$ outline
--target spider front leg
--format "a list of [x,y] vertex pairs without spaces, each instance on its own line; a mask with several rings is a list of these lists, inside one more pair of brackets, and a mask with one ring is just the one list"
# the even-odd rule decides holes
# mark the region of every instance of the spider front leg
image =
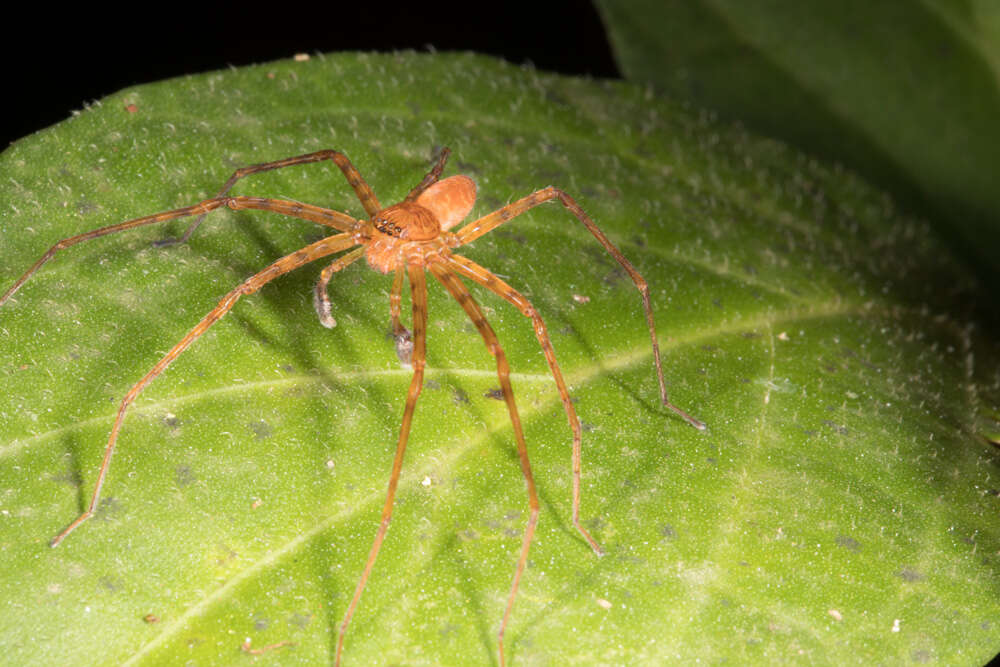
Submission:
[[194,205],[150,215],[93,230],[60,240],[46,251],[0,298],[0,306],[4,305],[27,281],[33,275],[58,252],[80,243],[107,235],[139,227],[196,215],[202,216],[218,208],[227,207],[235,210],[246,209],[265,210],[317,223],[344,232],[357,230],[358,224],[356,220],[345,214],[325,208],[283,200],[251,197],[223,197],[203,201]]
[[382,513],[382,518],[373,543],[364,569],[340,627],[335,658],[335,667],[339,667],[346,633],[348,627],[370,575],[379,552],[391,519],[395,496],[417,399],[422,390],[426,353],[427,299],[426,283],[423,266],[415,265],[408,265],[408,274],[410,279],[411,291],[414,342],[412,361],[413,373],[407,396],[385,502]]
[[58,252],[81,242],[146,225],[158,223],[199,214],[203,216],[209,212],[225,205],[226,199],[215,199],[204,201],[195,205],[159,213],[104,227],[60,240],[46,251],[0,298],[0,306],[6,303],[27,281],[34,274]]
[[639,291],[641,296],[651,340],[656,371],[660,389],[661,403],[684,419],[692,426],[703,431],[707,426],[669,401],[664,378],[657,336],[652,311],[648,285],[643,277],[573,199],[564,192],[556,188],[549,186],[501,208],[466,225],[457,232],[458,245],[464,245],[491,231],[511,219],[551,199],[558,199],[591,233],[628,274]]
[[[338,150],[322,150],[315,152],[279,160],[251,165],[236,170],[225,183],[217,194],[216,199],[225,197],[237,181],[249,175],[296,165],[319,162],[325,160],[331,160],[338,166],[357,196],[369,217],[373,216],[382,209],[374,192],[347,157]],[[180,238],[167,238],[154,242],[154,246],[164,246],[187,242],[206,216],[202,214],[194,220]]]
[[522,546],[510,592],[498,635],[500,663],[502,667],[505,663],[504,636],[522,575],[526,565],[529,551],[537,523],[540,506],[526,445],[510,379],[510,368],[498,339],[475,300],[458,278],[442,264],[432,263],[427,267],[463,308],[480,333],[489,352],[496,360],[498,377],[514,431],[517,450],[529,497],[530,516],[522,540]]
[[324,238],[276,261],[232,290],[192,329],[141,379],[130,389],[120,404],[107,444],[90,503],[87,509],[51,541],[51,546],[56,547],[74,530],[93,515],[99,502],[101,492],[111,461],[126,412],[135,399],[150,382],[158,376],[184,351],[216,322],[229,312],[241,297],[255,292],[269,282],[308,263],[345,249],[354,244],[353,235],[344,233]]

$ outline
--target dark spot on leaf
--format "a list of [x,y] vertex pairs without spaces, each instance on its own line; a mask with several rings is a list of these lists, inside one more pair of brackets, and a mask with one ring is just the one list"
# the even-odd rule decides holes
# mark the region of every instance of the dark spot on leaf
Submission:
[[603,283],[609,286],[614,286],[622,283],[626,280],[631,281],[624,270],[619,267],[617,267],[604,275],[602,279]]
[[756,339],[761,337],[761,334],[758,332],[747,331],[740,334],[742,338],[747,339]]
[[582,522],[589,532],[593,534],[599,533],[603,530],[605,523],[601,517],[596,517]]
[[452,397],[453,401],[456,405],[461,404],[467,404],[470,402],[467,393],[462,389],[458,387],[453,388]]
[[596,427],[592,424],[588,422],[582,421],[580,423],[583,432],[590,432],[594,431]]
[[852,349],[844,347],[841,351],[842,356],[849,358],[856,359],[861,365],[870,370],[879,370],[878,366],[869,362],[862,358]]
[[64,472],[55,474],[51,476],[51,480],[55,482],[64,482],[74,487],[79,487],[82,483],[82,479],[79,470],[68,470]]
[[250,422],[247,426],[254,432],[257,439],[265,439],[271,437],[272,433],[271,427],[264,421]]
[[425,389],[433,391],[441,388],[440,382],[433,380],[427,380],[425,383]]
[[312,615],[310,614],[294,613],[290,618],[290,622],[297,627],[303,628],[309,625],[312,619]]
[[266,630],[270,625],[270,620],[266,618],[256,618],[254,622],[253,626],[255,630],[261,631],[262,630]]
[[491,389],[484,393],[484,397],[493,399],[498,400],[504,400],[503,390],[499,388]]
[[[502,238],[513,241],[519,245],[526,245],[528,241],[527,237],[522,234],[514,232],[508,229],[499,229],[493,232],[493,234]],[[510,215],[502,215],[503,220],[509,219]]]
[[461,541],[466,542],[475,541],[479,539],[479,535],[475,530],[471,529],[467,529],[459,532],[458,536]]
[[86,200],[82,200],[76,204],[77,212],[81,215],[89,215],[97,212],[99,207],[94,203],[90,201]]
[[180,465],[175,468],[175,482],[178,487],[181,488],[187,487],[197,481],[197,478],[190,466],[184,465]]
[[112,577],[108,576],[104,576],[99,579],[99,583],[101,587],[108,591],[113,593],[117,591],[121,588],[120,584],[113,579]]
[[905,581],[911,583],[919,582],[925,579],[923,575],[906,567],[904,567],[896,574]]
[[121,505],[115,497],[109,496],[101,499],[95,513],[95,518],[102,520],[109,520],[121,513]]
[[848,435],[848,430],[845,426],[839,425],[829,420],[823,420],[823,424],[828,427],[832,429],[841,435]]
[[860,543],[850,537],[841,535],[836,537],[836,544],[851,551],[856,552],[860,551],[861,547]]
[[666,540],[674,540],[676,537],[676,533],[673,527],[669,525],[665,525],[661,527],[660,532],[661,536]]

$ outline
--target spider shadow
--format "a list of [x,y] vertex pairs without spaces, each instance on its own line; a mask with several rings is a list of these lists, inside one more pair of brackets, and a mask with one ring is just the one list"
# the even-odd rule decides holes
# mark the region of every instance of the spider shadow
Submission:
[[[462,593],[476,620],[476,629],[479,641],[492,666],[498,664],[496,649],[498,620],[494,619],[494,627],[490,626],[487,620],[487,612],[484,605],[483,592],[471,583],[475,580],[475,576],[478,572],[463,558],[457,534],[453,532],[442,544],[442,551],[448,551],[456,554],[452,561],[461,576],[457,578],[459,582],[459,589]],[[443,628],[441,632],[446,632],[448,628]]]
[[509,640],[509,653],[512,659],[517,653],[518,645],[526,642],[530,645],[533,641],[532,638],[536,631],[551,628],[553,615],[571,606],[577,600],[591,592],[600,572],[612,566],[612,563],[621,563],[620,559],[613,560],[614,552],[606,551],[603,557],[597,557],[585,542],[581,539],[586,551],[577,559],[581,564],[582,574],[571,578],[550,601],[542,605],[531,618],[521,620],[521,631]]
[[[436,578],[443,588],[452,584],[460,591],[464,606],[475,619],[476,632],[484,657],[488,657],[490,664],[498,664],[496,656],[496,629],[490,623],[499,623],[499,619],[488,619],[483,590],[474,585],[481,571],[473,567],[463,556],[457,531],[438,531],[434,544],[427,546],[432,555],[425,566],[414,570],[407,570],[404,577],[393,576],[391,582],[382,581],[378,586],[379,591],[370,590],[374,581],[370,579],[348,630],[344,650],[345,657],[350,660],[352,636],[364,637],[371,634],[372,626],[378,626],[381,619],[398,612],[395,604],[401,591],[414,589],[420,585],[416,580],[425,581],[426,568],[442,568],[445,562],[459,574]],[[317,564],[315,576],[323,585],[327,627],[331,628],[328,638],[328,655],[335,656],[339,639],[339,627],[356,584],[346,572],[339,575],[334,573],[334,568],[319,565],[329,554],[321,534],[316,541],[316,548],[324,552],[312,561]],[[441,615],[435,631],[443,638],[455,630],[455,625],[448,620],[448,616]],[[358,576],[363,562],[353,563],[351,571]],[[357,611],[365,607],[365,618],[359,618]],[[385,548],[393,548],[387,535]],[[338,579],[344,580],[344,587],[336,583]],[[468,648],[462,648],[462,653],[468,655]]]

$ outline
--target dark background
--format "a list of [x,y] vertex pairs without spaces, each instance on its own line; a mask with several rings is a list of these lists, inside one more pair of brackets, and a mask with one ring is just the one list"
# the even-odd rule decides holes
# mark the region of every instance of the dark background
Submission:
[[540,69],[574,75],[619,78],[597,11],[585,0],[524,1],[416,2],[400,5],[378,0],[349,4],[332,0],[312,7],[276,0],[268,4],[236,3],[223,7],[172,2],[111,6],[89,1],[86,7],[61,8],[44,2],[25,9],[6,26],[3,43],[6,113],[1,146],[63,120],[89,103],[128,86],[189,74],[286,58],[300,52],[427,50],[431,47],[439,51],[469,50],[498,56],[516,64],[531,63]]

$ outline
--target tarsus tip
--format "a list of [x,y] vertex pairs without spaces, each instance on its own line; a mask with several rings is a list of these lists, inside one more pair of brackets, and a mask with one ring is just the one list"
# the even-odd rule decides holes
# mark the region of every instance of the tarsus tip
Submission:
[[693,417],[668,401],[664,401],[664,405],[669,408],[686,421],[693,427],[699,430],[704,430],[708,427],[705,423]]

